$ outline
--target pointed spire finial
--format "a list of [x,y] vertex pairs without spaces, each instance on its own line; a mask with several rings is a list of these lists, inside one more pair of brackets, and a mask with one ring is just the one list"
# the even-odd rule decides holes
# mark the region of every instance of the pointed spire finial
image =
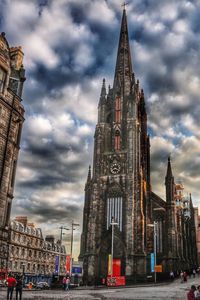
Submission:
[[169,178],[173,177],[171,166],[171,159],[169,154],[168,158],[168,162],[167,171],[166,177]]
[[126,10],[126,5],[128,5],[128,2],[127,4],[124,0],[124,2],[121,6],[123,7],[123,10]]
[[103,81],[101,91],[101,97],[105,97],[106,95],[106,89],[105,82],[105,78],[103,78]]
[[125,8],[126,4],[124,2],[123,6],[124,8],[122,16],[121,27],[119,41],[117,57],[114,80],[113,88],[115,93],[119,91],[120,91],[125,95],[129,95],[131,90],[132,76],[132,70],[131,55],[129,43],[128,29],[126,12]]

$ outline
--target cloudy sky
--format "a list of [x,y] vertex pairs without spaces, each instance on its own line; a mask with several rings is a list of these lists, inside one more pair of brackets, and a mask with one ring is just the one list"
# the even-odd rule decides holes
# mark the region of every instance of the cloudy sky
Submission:
[[[112,85],[118,42],[122,10],[120,0],[0,0],[0,30],[5,32],[10,46],[21,45],[25,54],[24,63],[27,78],[24,89],[23,102],[26,111],[18,167],[12,215],[28,215],[30,219],[43,229],[44,234],[51,233],[59,234],[59,225],[70,227],[71,219],[81,224],[84,198],[84,186],[88,170],[88,165],[92,163],[94,127],[97,120],[97,107],[103,76],[108,84]],[[192,193],[194,205],[198,205],[200,194],[199,188],[200,176],[200,65],[200,2],[196,0],[130,0],[127,9],[130,41],[132,50],[133,69],[144,90],[148,112],[148,126],[151,137],[151,165],[152,189],[162,197],[165,197],[164,182],[166,172],[167,156],[171,154],[174,177],[183,181],[186,193]],[[75,247],[74,252],[78,252],[78,242],[81,230],[75,233]],[[67,246],[70,235],[66,232],[65,240]]]

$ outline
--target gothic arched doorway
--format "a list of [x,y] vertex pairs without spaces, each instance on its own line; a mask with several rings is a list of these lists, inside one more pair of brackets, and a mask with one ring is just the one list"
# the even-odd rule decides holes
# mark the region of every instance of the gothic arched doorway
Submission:
[[[107,235],[103,240],[100,247],[99,251],[98,260],[98,277],[99,279],[106,278],[108,275],[108,258],[110,253],[111,255],[111,242],[112,236],[111,231],[110,229]],[[121,238],[121,235],[118,229],[116,229],[116,233],[114,234],[113,257],[115,259],[120,259],[121,263],[121,276],[125,275],[125,249],[124,244]]]

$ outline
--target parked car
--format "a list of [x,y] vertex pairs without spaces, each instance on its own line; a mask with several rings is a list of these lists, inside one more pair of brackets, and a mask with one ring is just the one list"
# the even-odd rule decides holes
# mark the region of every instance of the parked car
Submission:
[[48,283],[46,282],[39,282],[37,283],[36,284],[36,289],[49,289],[50,287]]
[[35,287],[34,283],[30,282],[26,284],[25,287],[29,289],[31,289]]

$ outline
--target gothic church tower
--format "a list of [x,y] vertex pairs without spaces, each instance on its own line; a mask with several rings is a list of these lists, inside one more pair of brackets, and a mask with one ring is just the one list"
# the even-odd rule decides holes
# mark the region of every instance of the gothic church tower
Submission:
[[135,81],[135,77],[132,71],[131,54],[130,50],[128,32],[126,12],[124,8],[122,19],[118,50],[115,70],[113,87],[106,90],[105,78],[102,85],[98,108],[98,121],[95,132],[94,143],[93,171],[89,168],[87,181],[85,187],[85,200],[83,220],[83,230],[81,238],[81,250],[79,258],[83,260],[84,276],[85,282],[93,284],[96,279],[107,276],[108,272],[108,256],[111,252],[111,221],[113,220],[118,224],[114,230],[114,253],[113,257],[121,260],[121,275],[125,275],[127,279],[137,274],[143,276],[146,272],[147,235],[146,231],[149,220],[148,216],[150,209],[150,169],[149,138],[147,134],[147,119],[144,96],[143,90],[140,90],[139,81]]

